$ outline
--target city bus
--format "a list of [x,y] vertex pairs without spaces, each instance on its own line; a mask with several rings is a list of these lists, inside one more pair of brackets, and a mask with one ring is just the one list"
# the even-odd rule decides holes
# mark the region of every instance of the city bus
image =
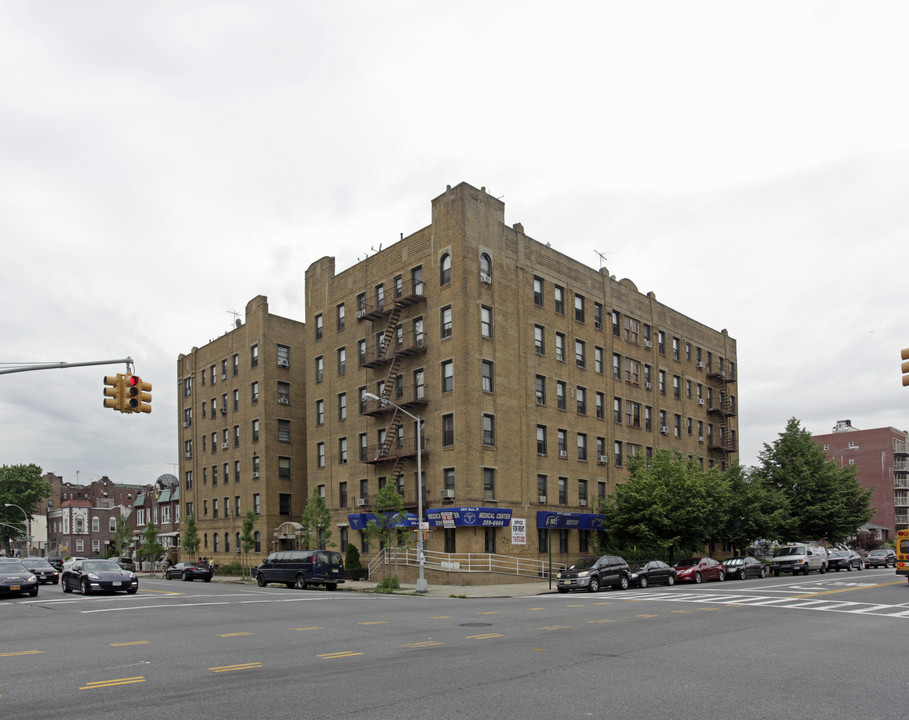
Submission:
[[896,545],[897,562],[896,569],[896,574],[909,577],[909,529],[897,530]]

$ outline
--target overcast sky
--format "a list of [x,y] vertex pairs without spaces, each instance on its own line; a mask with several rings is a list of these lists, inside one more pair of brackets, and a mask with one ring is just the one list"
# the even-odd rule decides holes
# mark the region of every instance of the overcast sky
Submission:
[[506,223],[597,269],[604,253],[609,272],[716,330],[724,328],[738,341],[741,462],[749,466],[794,415],[813,433],[827,433],[840,418],[862,428],[909,426],[909,392],[900,385],[899,349],[909,346],[906,269],[909,256],[908,3],[892,2],[459,2],[50,2],[4,0],[0,13],[0,363],[77,362],[134,357],[138,374],[153,384],[153,414],[128,417],[102,407],[102,376],[124,370],[117,365],[0,375],[0,464],[34,463],[71,481],[87,482],[105,475],[118,482],[147,483],[177,468],[176,357],[225,333],[253,296],[267,295],[271,313],[304,320],[304,270],[323,254],[335,255],[338,269],[431,223],[431,199],[462,180],[504,199]]

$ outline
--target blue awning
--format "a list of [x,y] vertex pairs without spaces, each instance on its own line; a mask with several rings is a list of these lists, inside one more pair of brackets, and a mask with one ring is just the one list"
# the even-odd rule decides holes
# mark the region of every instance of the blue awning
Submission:
[[597,514],[550,511],[537,511],[537,528],[568,529],[583,530],[592,529],[602,529],[603,517]]
[[513,512],[511,508],[452,507],[450,508],[434,508],[426,510],[426,517],[431,527],[443,527],[447,518],[457,527],[461,526],[470,527],[505,527],[509,525]]
[[[368,522],[372,521],[378,523],[379,521],[376,513],[357,513],[353,514],[348,514],[347,518],[351,529],[357,530],[361,530],[365,529]],[[395,523],[393,527],[417,527],[417,516],[412,513],[406,513],[406,518]]]

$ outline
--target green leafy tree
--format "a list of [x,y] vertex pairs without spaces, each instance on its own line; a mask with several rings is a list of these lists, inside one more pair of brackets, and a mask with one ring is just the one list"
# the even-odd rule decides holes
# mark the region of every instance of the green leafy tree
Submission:
[[608,498],[601,500],[606,545],[614,547],[635,547],[673,562],[678,551],[688,552],[717,537],[725,522],[729,491],[721,472],[717,469],[704,470],[693,458],[684,458],[678,451],[662,449],[655,452],[649,464],[644,455],[637,455],[628,462],[629,476]]
[[195,558],[201,543],[194,514],[189,514],[185,524],[181,530],[181,542],[183,550],[187,553],[189,557]]
[[788,500],[782,491],[769,483],[757,473],[751,472],[736,463],[724,472],[724,477],[727,483],[729,503],[726,512],[725,522],[717,537],[727,543],[742,554],[751,543],[759,539],[777,537],[779,529],[785,524],[788,518]]
[[158,541],[158,532],[153,522],[149,522],[142,534],[142,543],[139,550],[140,555],[144,556],[150,561],[152,573],[155,573],[155,565],[158,558],[163,553],[163,546]]
[[757,471],[767,482],[782,492],[788,501],[789,515],[780,530],[780,540],[825,540],[829,542],[842,542],[856,534],[861,526],[870,520],[873,514],[870,504],[871,490],[860,487],[853,467],[840,467],[834,462],[827,459],[825,452],[796,418],[790,418],[785,429],[771,445],[766,444],[759,456],[760,464]]
[[[42,468],[33,464],[26,465],[0,465],[0,537],[8,554],[12,554],[12,542],[15,538],[28,544],[26,534],[27,524],[23,515],[23,510],[32,519],[39,503],[52,495],[52,486],[42,479]],[[6,507],[7,503],[19,506],[20,510],[16,507]]]
[[258,517],[252,510],[247,510],[243,517],[241,537],[241,549],[243,554],[244,564],[244,576],[249,569],[249,553],[255,548],[256,540],[255,542],[254,530]]
[[112,556],[125,555],[131,550],[133,539],[133,532],[129,525],[125,515],[117,515],[115,529],[110,539],[110,553]]
[[302,530],[301,539],[302,549],[324,549],[328,547],[335,547],[334,543],[330,543],[332,514],[322,498],[318,488],[314,488],[312,493],[305,506],[301,519]]
[[[378,540],[380,545],[388,548],[405,546],[410,534],[409,528],[406,526],[407,516],[403,508],[403,498],[392,483],[387,483],[376,495],[373,505],[376,520],[371,520],[366,524],[365,529],[368,538]],[[386,584],[390,579],[387,575],[387,563],[382,566]],[[392,578],[394,587],[397,583],[396,573]]]

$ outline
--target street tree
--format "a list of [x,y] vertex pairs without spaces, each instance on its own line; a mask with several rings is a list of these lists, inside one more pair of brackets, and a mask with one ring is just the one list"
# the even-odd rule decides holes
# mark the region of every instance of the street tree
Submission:
[[146,557],[151,564],[151,572],[155,572],[156,561],[163,551],[163,546],[158,541],[158,532],[153,522],[149,522],[142,534],[142,543],[139,549],[140,555]]
[[181,538],[182,547],[189,557],[195,559],[197,553],[201,543],[194,514],[190,513],[187,517],[185,525],[182,529]]
[[[407,523],[407,515],[403,508],[403,498],[393,483],[387,483],[376,495],[373,505],[375,518],[368,521],[365,527],[367,538],[378,541],[381,548],[392,548],[406,546],[410,533]],[[391,587],[397,587],[397,574],[391,577],[387,576],[387,562],[383,565],[384,585]]]
[[126,555],[131,549],[133,541],[133,532],[125,516],[119,513],[116,518],[116,522],[115,529],[110,538],[110,545],[111,555]]
[[614,547],[637,547],[641,550],[669,558],[670,563],[674,562],[676,553],[701,547],[717,536],[724,524],[728,500],[728,487],[719,469],[704,470],[693,458],[685,458],[676,450],[661,449],[656,451],[650,461],[642,454],[634,456],[628,463],[629,477],[615,489],[609,497],[600,502],[606,541]]
[[841,467],[827,458],[824,450],[796,418],[790,418],[785,429],[772,444],[766,444],[759,456],[760,464],[756,470],[767,482],[782,492],[788,500],[789,514],[779,533],[779,540],[823,540],[833,543],[841,542],[854,535],[873,515],[870,503],[871,490],[860,487],[853,467]]
[[[43,472],[41,468],[33,463],[26,465],[0,465],[0,537],[8,555],[12,553],[12,541],[16,539],[28,541],[26,537],[28,525],[24,513],[31,519],[34,515],[40,502],[52,496],[52,486],[42,478]],[[19,506],[20,510],[12,505]]]
[[742,554],[751,543],[759,539],[777,537],[779,528],[783,526],[789,517],[788,508],[788,500],[783,492],[769,483],[759,474],[751,471],[736,463],[725,471],[724,475],[728,488],[729,501],[723,526],[716,538],[726,543]]
[[258,517],[252,510],[247,510],[243,517],[241,537],[241,549],[243,554],[244,568],[244,575],[246,575],[249,568],[249,554],[255,547],[256,542],[254,534],[254,530]]
[[303,549],[324,549],[328,547],[334,547],[334,543],[330,542],[332,514],[321,495],[318,488],[314,488],[312,494],[308,500],[302,514],[301,521],[302,529],[300,542]]

